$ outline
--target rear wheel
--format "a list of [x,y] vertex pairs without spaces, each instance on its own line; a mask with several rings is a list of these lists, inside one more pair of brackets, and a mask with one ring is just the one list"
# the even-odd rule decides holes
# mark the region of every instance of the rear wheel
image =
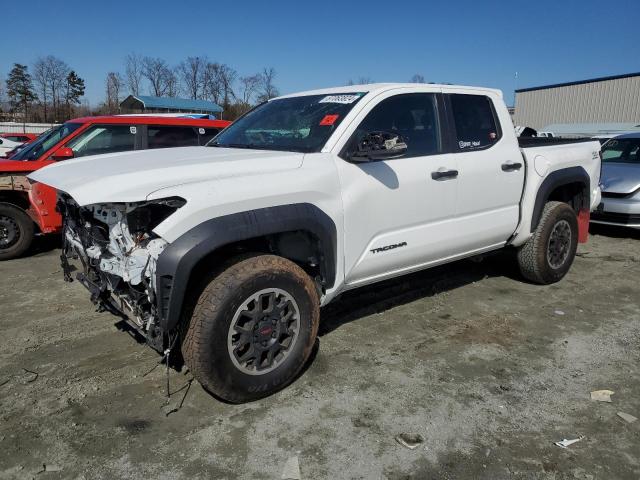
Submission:
[[540,221],[532,236],[518,251],[518,261],[521,273],[527,279],[536,283],[545,284],[555,283],[564,277],[572,265],[577,248],[578,236],[578,227],[576,213],[567,203],[552,201],[545,204]]
[[265,397],[284,387],[293,380],[310,355],[317,333],[319,321],[319,300],[316,288],[308,274],[293,262],[273,255],[261,255],[239,261],[222,272],[208,284],[198,299],[184,336],[182,348],[185,361],[198,381],[208,390],[227,401],[238,403]]
[[8,203],[0,203],[0,260],[6,260],[15,258],[23,254],[30,246],[33,240],[35,231],[33,222],[23,209]]

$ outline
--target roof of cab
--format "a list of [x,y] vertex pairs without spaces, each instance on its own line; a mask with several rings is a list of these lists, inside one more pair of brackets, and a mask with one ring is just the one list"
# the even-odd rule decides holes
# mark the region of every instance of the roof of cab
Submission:
[[375,83],[371,84],[352,85],[299,92],[281,96],[276,99],[292,97],[314,95],[342,94],[360,92],[368,93],[373,92],[382,92],[399,88],[422,87],[426,87],[430,89],[441,89],[448,90],[452,89],[469,90],[475,90],[483,92],[492,92],[502,96],[501,90],[483,87],[466,86],[446,84],[422,83]]
[[120,116],[114,115],[112,116],[90,116],[77,118],[68,120],[69,123],[84,123],[123,124],[138,124],[143,125],[147,124],[156,125],[178,125],[191,126],[214,127],[223,128],[232,123],[226,120],[220,120],[198,119],[185,117],[147,116]]

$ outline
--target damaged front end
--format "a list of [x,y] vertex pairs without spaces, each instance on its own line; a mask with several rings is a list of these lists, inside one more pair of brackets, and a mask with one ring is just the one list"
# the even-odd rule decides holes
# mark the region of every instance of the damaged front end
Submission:
[[80,206],[68,195],[60,193],[57,206],[63,217],[63,244],[61,261],[66,281],[72,281],[72,272],[76,272],[75,278],[91,292],[91,300],[102,310],[108,311],[124,319],[146,338],[147,342],[159,352],[166,347],[167,338],[159,326],[156,297],[156,262],[168,243],[152,232],[155,227],[186,203],[184,199],[175,197],[151,201],[131,203],[109,203]]

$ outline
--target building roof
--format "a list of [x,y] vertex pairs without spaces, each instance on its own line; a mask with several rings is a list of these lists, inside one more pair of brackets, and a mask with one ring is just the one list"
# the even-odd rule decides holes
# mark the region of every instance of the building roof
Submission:
[[177,98],[159,97],[140,95],[130,95],[121,102],[122,107],[134,100],[141,102],[145,109],[158,109],[181,110],[203,111],[207,112],[216,113],[222,112],[222,107],[210,101],[205,100]]
[[570,86],[583,84],[600,82],[605,81],[621,79],[633,77],[640,76],[640,71],[639,72],[626,74],[595,78],[577,81],[563,83],[553,84],[542,86],[519,89],[515,90],[516,93],[526,92],[554,88]]

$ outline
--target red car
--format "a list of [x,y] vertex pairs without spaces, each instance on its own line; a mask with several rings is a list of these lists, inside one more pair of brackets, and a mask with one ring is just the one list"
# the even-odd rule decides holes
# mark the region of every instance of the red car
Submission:
[[38,137],[38,134],[30,133],[18,133],[9,132],[5,133],[0,133],[0,137],[5,138],[12,141],[22,143],[28,143],[34,140]]
[[26,177],[29,173],[58,161],[85,156],[144,149],[203,145],[232,122],[220,120],[199,119],[183,117],[123,116],[104,116],[73,119],[44,133],[6,160],[0,160],[0,260],[12,259],[22,254],[29,248],[36,233],[55,233],[61,230],[61,217],[56,210],[56,191],[50,187],[37,183],[31,184]]

